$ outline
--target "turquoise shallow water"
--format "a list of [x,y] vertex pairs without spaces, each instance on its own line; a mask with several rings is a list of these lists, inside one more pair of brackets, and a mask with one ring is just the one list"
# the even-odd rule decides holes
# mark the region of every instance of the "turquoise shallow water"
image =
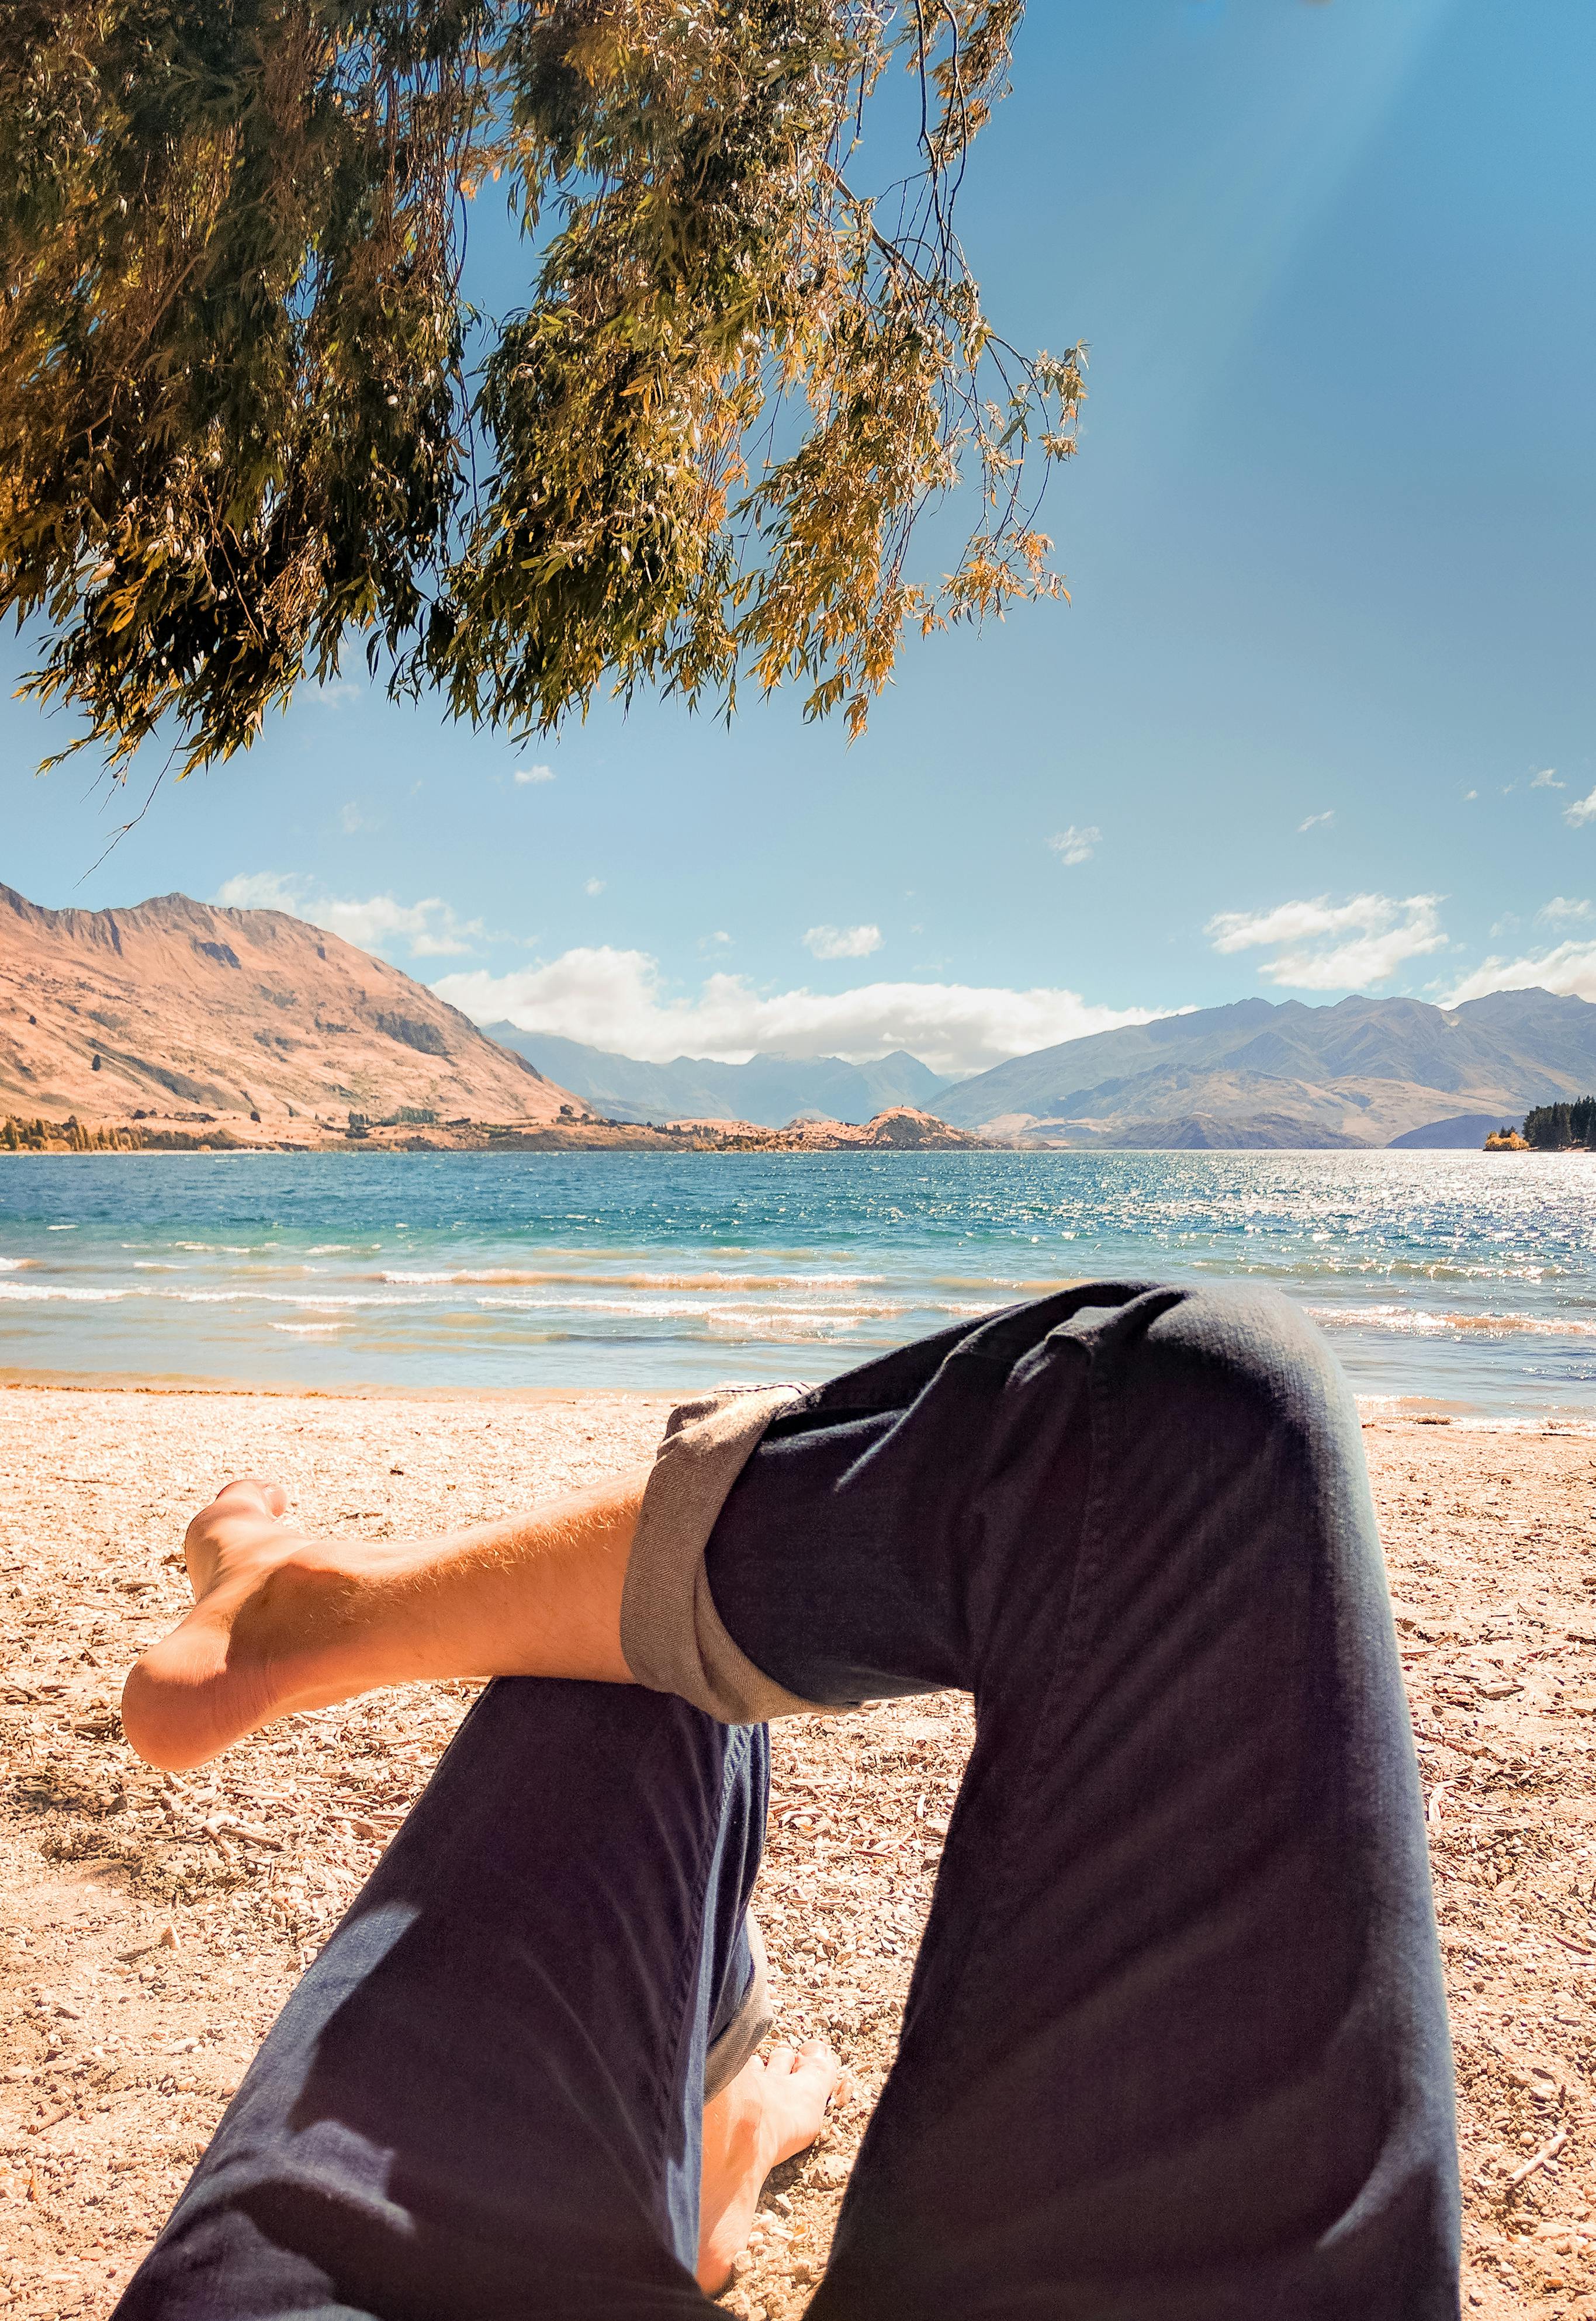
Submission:
[[1270,1281],[1302,1301],[1327,1329],[1361,1395],[1429,1398],[1487,1414],[1596,1413],[1596,1162],[1581,1157],[1425,1153],[644,1155],[385,1155],[9,1157],[0,1160],[0,1370],[337,1386],[684,1388],[733,1379],[821,1378],[898,1342],[1081,1276]]

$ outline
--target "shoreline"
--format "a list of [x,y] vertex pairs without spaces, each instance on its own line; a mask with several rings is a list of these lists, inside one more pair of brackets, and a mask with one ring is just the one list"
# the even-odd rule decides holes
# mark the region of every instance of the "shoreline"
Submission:
[[[323,1386],[162,1372],[73,1371],[0,1365],[0,1394],[126,1395],[169,1399],[188,1396],[275,1401],[363,1404],[415,1402],[444,1406],[481,1404],[529,1408],[610,1402],[625,1409],[647,1401],[670,1406],[709,1390],[690,1377],[655,1386],[588,1384],[512,1387],[466,1383],[433,1385],[360,1380]],[[1389,1426],[1452,1428],[1472,1433],[1572,1437],[1596,1436],[1596,1403],[1587,1411],[1564,1404],[1549,1404],[1537,1413],[1494,1412],[1479,1405],[1417,1393],[1409,1396],[1356,1395],[1354,1399],[1364,1431]],[[769,1381],[726,1379],[721,1390],[752,1389]]]
[[514,1406],[560,1405],[592,1401],[683,1400],[702,1390],[687,1382],[678,1387],[568,1386],[507,1388],[483,1385],[436,1386],[359,1382],[323,1387],[199,1377],[179,1373],[77,1372],[26,1370],[0,1365],[0,1392],[110,1393],[169,1397],[191,1395],[306,1401],[410,1401],[451,1403],[487,1401]]

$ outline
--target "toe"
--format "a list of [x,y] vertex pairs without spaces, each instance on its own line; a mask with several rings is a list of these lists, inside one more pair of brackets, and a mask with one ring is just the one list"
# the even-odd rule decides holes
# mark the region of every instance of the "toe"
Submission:
[[279,1517],[287,1511],[287,1497],[282,1485],[269,1476],[249,1475],[230,1479],[217,1491],[213,1506],[227,1501],[230,1513],[246,1508],[258,1509],[273,1517]]

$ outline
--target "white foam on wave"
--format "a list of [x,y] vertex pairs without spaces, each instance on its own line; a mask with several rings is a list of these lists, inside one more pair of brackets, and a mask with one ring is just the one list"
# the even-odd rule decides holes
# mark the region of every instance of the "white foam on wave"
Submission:
[[20,1258],[0,1257],[0,1273],[8,1273],[34,1269],[38,1266],[39,1261],[30,1258]]
[[847,1305],[821,1306],[770,1306],[754,1302],[729,1302],[716,1305],[687,1303],[672,1299],[574,1297],[538,1299],[485,1297],[474,1301],[482,1309],[534,1313],[588,1312],[654,1321],[693,1320],[712,1324],[731,1323],[743,1328],[793,1323],[834,1324],[842,1321],[896,1317],[907,1310],[901,1302],[854,1302]]
[[314,1311],[338,1308],[412,1309],[424,1301],[358,1295],[324,1295],[241,1289],[187,1290],[144,1285],[130,1287],[78,1288],[58,1285],[32,1285],[0,1280],[0,1300],[26,1302],[111,1303],[133,1299],[207,1306],[260,1304],[293,1306]]
[[595,1270],[488,1268],[444,1270],[388,1270],[376,1277],[389,1285],[529,1287],[566,1286],[697,1291],[711,1294],[726,1290],[853,1289],[880,1285],[888,1278],[880,1274],[804,1273],[746,1274],[709,1271],[607,1273]]
[[146,1294],[141,1291],[93,1288],[76,1288],[53,1285],[48,1286],[0,1282],[0,1299],[16,1302],[38,1302],[55,1301],[90,1303],[114,1302],[123,1297]]
[[1394,1306],[1339,1307],[1309,1306],[1309,1310],[1322,1325],[1330,1328],[1372,1328],[1399,1334],[1434,1336],[1452,1333],[1490,1335],[1522,1334],[1596,1339],[1596,1320],[1570,1315],[1537,1315],[1521,1313],[1498,1314],[1450,1313]]

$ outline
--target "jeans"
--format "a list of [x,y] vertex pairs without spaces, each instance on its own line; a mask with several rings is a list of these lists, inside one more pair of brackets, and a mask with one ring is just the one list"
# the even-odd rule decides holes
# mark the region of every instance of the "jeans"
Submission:
[[[714,1526],[706,1569],[721,1619],[753,1662],[802,1698],[832,1705],[950,1687],[973,1693],[978,1737],[950,1827],[895,2062],[856,2162],[812,2320],[1447,2321],[1458,2312],[1458,2207],[1450,2054],[1416,1768],[1354,1408],[1321,1340],[1284,1300],[1248,1293],[1096,1283],[906,1348],[820,1388],[769,1428]],[[483,2321],[709,2314],[693,2279],[704,2055],[748,1979],[741,1918],[758,1864],[768,1761],[762,1728],[724,1726],[674,1698],[626,1688],[512,1679],[484,1693],[377,1872],[286,2007],[118,2313],[122,2321]]]

